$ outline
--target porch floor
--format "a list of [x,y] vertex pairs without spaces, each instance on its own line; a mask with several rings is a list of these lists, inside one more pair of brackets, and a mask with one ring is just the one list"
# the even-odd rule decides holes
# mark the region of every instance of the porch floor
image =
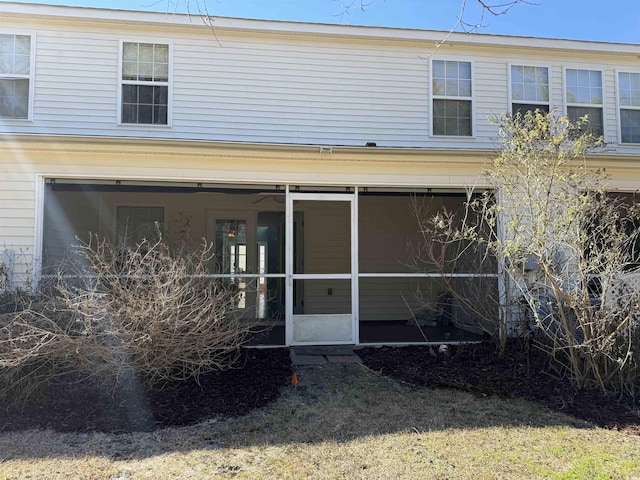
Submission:
[[[359,326],[360,334],[360,344],[421,343],[444,343],[478,341],[485,337],[450,325],[446,326],[419,327],[404,320],[393,320],[391,321],[362,321]],[[250,344],[254,346],[285,346],[285,327],[280,325],[254,334]]]

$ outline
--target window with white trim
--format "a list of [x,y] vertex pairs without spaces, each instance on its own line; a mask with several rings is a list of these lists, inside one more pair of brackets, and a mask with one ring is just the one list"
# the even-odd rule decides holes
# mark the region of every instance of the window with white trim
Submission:
[[169,109],[169,45],[162,44],[123,42],[122,47],[121,105],[121,123],[128,124],[143,124],[168,125]]
[[512,112],[513,116],[519,113],[523,115],[528,111],[532,112],[539,110],[544,113],[549,113],[549,73],[547,67],[511,65],[511,90]]
[[620,114],[621,143],[640,143],[640,73],[618,72],[618,90]]
[[597,70],[566,69],[566,93],[567,115],[571,121],[575,122],[586,115],[588,118],[590,131],[596,136],[603,136],[603,104],[602,81],[602,72]]
[[472,70],[470,62],[441,60],[432,60],[432,135],[463,136],[472,136]]
[[0,34],[0,118],[11,119],[29,119],[31,82],[31,56],[32,40],[30,35]]

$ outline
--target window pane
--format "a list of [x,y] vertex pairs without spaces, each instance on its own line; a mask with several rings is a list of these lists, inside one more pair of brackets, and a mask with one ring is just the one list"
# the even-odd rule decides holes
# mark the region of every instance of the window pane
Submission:
[[159,106],[154,106],[154,114],[153,123],[156,124],[162,124],[166,125],[167,123],[167,107]]
[[459,95],[462,96],[470,97],[472,94],[472,89],[471,80],[460,80],[459,85]]
[[577,90],[577,102],[580,103],[591,103],[590,101],[590,97],[591,93],[589,87],[578,87]]
[[589,85],[590,74],[588,70],[578,70],[577,73],[577,77],[578,85]]
[[601,108],[583,107],[567,107],[568,116],[571,121],[575,122],[586,115],[589,123],[584,129],[590,131],[593,135],[598,136],[603,135],[603,127],[602,110]]
[[0,79],[0,117],[6,118],[23,119],[28,118],[29,84],[29,79]]
[[471,124],[470,119],[466,118],[460,118],[458,121],[458,130],[457,134],[461,136],[471,136]]
[[548,84],[548,68],[546,67],[536,67],[536,82],[539,84]]
[[459,78],[462,79],[471,80],[471,63],[469,62],[455,62],[458,63],[459,69]]
[[14,96],[15,94],[15,80],[5,79],[0,79],[0,96],[6,97],[7,96]]
[[521,83],[514,83],[516,84],[512,84],[512,100],[519,101],[519,100],[523,100],[525,99],[524,92],[524,85]]
[[443,80],[441,79],[434,78],[432,84],[433,90],[433,94],[436,95],[444,95],[445,91],[445,84]]
[[458,116],[458,103],[454,101],[446,101],[445,106],[445,117],[452,118],[457,118]]
[[28,75],[30,72],[30,57],[27,55],[16,55],[14,61],[14,73],[21,75]]
[[156,105],[168,105],[168,87],[160,87],[153,87],[153,93],[154,97],[153,102]]
[[138,62],[138,43],[123,43],[123,60],[127,61]]
[[434,99],[433,135],[440,135],[465,136],[471,136],[471,120],[470,116],[471,108],[471,102],[462,100],[448,100]]
[[30,75],[30,49],[31,41],[29,36],[22,35],[2,34],[0,37],[0,74],[5,74]]
[[139,103],[142,104],[153,104],[153,88],[155,87],[149,86],[140,86],[138,87],[139,93]]
[[630,73],[625,73],[621,72],[618,74],[618,78],[619,88],[622,90],[626,90],[630,89]]
[[0,74],[5,73],[12,73],[13,71],[13,56],[0,54]]
[[30,37],[25,35],[16,35],[15,40],[15,53],[19,55],[23,55],[30,56],[30,50],[31,46]]
[[149,62],[138,62],[138,80],[145,81],[153,81],[153,63]]
[[14,103],[14,118],[24,119],[28,118],[28,98],[20,97],[16,97]]
[[465,101],[458,101],[460,102],[456,102],[458,106],[458,113],[460,117],[469,118],[471,117],[471,102]]
[[566,89],[567,101],[570,103],[595,104],[602,104],[602,87],[601,72],[592,70],[581,70],[567,69],[567,80]]
[[524,67],[522,66],[515,66],[515,65],[511,67],[511,77],[512,83],[519,84],[523,83],[523,73]]
[[535,84],[537,79],[535,67],[524,67],[523,75],[524,77],[524,83],[531,84]]
[[143,124],[149,124],[153,123],[153,105],[146,105],[142,104],[138,106],[138,123]]
[[512,108],[512,114],[515,115],[519,114],[524,115],[529,111],[534,112],[539,109],[543,113],[549,113],[549,105],[534,104],[513,103]]
[[512,66],[512,78],[511,82],[512,100],[517,101],[529,101],[536,102],[540,101],[544,102],[548,101],[548,94],[549,90],[548,83],[548,69],[545,67],[521,66]]
[[549,101],[549,89],[548,85],[538,85],[536,99],[538,101]]
[[122,109],[122,123],[137,123],[137,106],[134,104],[123,104]]
[[28,99],[29,95],[29,80],[25,79],[18,79],[14,80],[15,92],[15,96],[24,99]]
[[433,77],[432,81],[433,91],[434,95],[459,96],[471,96],[471,62],[464,62],[433,60]]
[[138,61],[142,62],[146,62],[153,63],[153,57],[154,44],[139,43],[139,48]]
[[0,34],[0,54],[13,54],[15,50],[15,35],[7,34]]
[[122,96],[123,103],[138,103],[138,97],[137,93],[138,87],[134,85],[123,85],[122,88],[123,95]]
[[432,75],[435,78],[444,78],[445,76],[445,71],[444,62],[442,61],[437,60],[433,61],[432,66],[433,70]]
[[138,66],[137,62],[124,61],[122,67],[122,78],[125,80],[138,80]]
[[433,134],[436,135],[444,135],[445,127],[444,117],[434,117],[433,122]]
[[621,106],[640,106],[640,73],[628,73],[620,72],[618,85],[619,89],[619,101]]
[[159,63],[168,63],[168,45],[163,45],[157,44],[155,45],[154,46],[154,62]]
[[529,100],[537,100],[537,94],[538,90],[537,85],[532,83],[533,84],[525,84],[524,87],[524,99]]
[[458,87],[458,81],[453,79],[447,79],[445,85],[445,91],[444,95],[449,96],[458,96],[460,95]]
[[160,64],[154,64],[153,69],[153,81],[161,81],[165,82],[168,81],[168,63],[162,63]]
[[456,117],[449,117],[445,118],[445,133],[443,134],[447,135],[458,136],[459,134],[458,122],[458,118]]
[[621,139],[623,143],[640,143],[640,110],[623,110],[621,112]]

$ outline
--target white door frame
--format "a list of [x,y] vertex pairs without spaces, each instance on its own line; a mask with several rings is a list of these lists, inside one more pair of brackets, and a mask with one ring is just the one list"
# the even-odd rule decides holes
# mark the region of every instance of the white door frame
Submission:
[[[286,309],[285,321],[286,345],[356,344],[359,336],[358,327],[358,257],[357,192],[347,194],[337,193],[308,193],[290,192],[287,187],[286,204],[285,253],[285,270],[286,278],[285,287]],[[293,237],[293,204],[296,200],[348,202],[350,206],[351,225],[350,238],[351,266],[349,274],[294,274],[293,255],[294,250]],[[305,315],[293,315],[293,289],[295,280],[320,280],[322,279],[351,280],[351,336],[350,340],[334,341],[318,341],[296,342],[293,334],[296,317],[300,319]],[[313,321],[312,317],[318,317],[314,315],[306,318]]]

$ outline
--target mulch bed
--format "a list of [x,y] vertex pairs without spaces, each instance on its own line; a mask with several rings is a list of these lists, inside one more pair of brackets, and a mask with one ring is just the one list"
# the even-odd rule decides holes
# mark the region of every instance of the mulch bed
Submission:
[[24,408],[17,408],[7,403],[0,411],[0,431],[22,430],[30,428],[48,428],[58,431],[71,431],[80,432],[95,431],[114,432],[147,431],[170,426],[184,426],[221,416],[228,417],[240,416],[276,400],[285,386],[289,384],[292,372],[288,349],[247,349],[234,369],[221,372],[212,372],[201,375],[198,383],[193,380],[182,381],[160,391],[149,391],[138,388],[124,388],[116,392],[105,392],[101,389],[88,386],[58,386],[50,388]]
[[[192,380],[179,382],[161,391],[150,391],[133,388],[124,388],[112,393],[91,386],[55,386],[44,392],[38,399],[21,409],[6,403],[0,410],[0,431],[24,430],[30,428],[48,428],[58,431],[86,432],[91,431],[118,432],[149,431],[170,426],[183,426],[218,417],[240,416],[276,400],[291,380],[292,370],[288,349],[246,349],[236,368],[222,372],[211,372],[201,376],[198,383]],[[640,407],[629,399],[620,400],[616,397],[605,396],[598,391],[578,391],[567,381],[553,375],[545,357],[534,349],[526,349],[520,342],[512,342],[503,357],[498,356],[493,344],[473,344],[450,348],[447,353],[435,353],[428,346],[364,348],[356,351],[367,367],[408,383],[424,387],[461,389],[481,396],[492,395],[508,398],[524,398],[604,427],[640,435]]]
[[461,389],[481,396],[492,395],[508,398],[523,398],[593,423],[601,427],[620,430],[640,435],[640,405],[629,398],[621,400],[617,397],[606,396],[598,391],[576,390],[569,381],[554,375],[545,356],[535,348],[527,349],[523,342],[514,341],[508,345],[507,352],[502,358],[498,356],[494,345],[481,343],[449,348],[447,353],[437,352],[426,346],[366,348],[356,351],[366,366],[381,373],[418,386]]

